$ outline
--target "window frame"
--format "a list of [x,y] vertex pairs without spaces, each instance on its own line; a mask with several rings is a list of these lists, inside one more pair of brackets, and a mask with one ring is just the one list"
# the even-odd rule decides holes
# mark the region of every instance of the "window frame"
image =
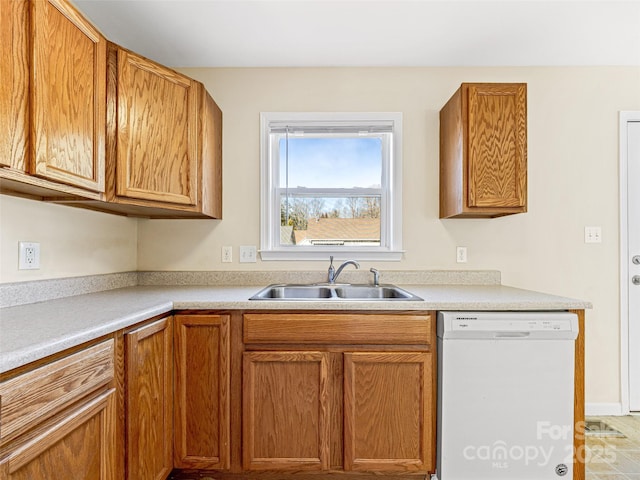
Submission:
[[[403,253],[402,246],[402,112],[260,112],[260,156],[261,160],[260,253],[262,260],[327,260],[330,254],[337,259],[355,258],[359,260],[377,260],[400,261]],[[381,207],[380,246],[280,246],[280,194],[283,189],[280,185],[278,147],[275,142],[271,142],[272,124],[281,124],[290,122],[292,127],[312,123],[321,123],[327,125],[391,125],[391,134],[385,153],[383,150],[380,207]],[[313,196],[323,193],[334,194],[351,192],[353,196],[364,196],[368,193],[377,193],[377,189],[345,189],[289,188],[289,193],[293,190]]]

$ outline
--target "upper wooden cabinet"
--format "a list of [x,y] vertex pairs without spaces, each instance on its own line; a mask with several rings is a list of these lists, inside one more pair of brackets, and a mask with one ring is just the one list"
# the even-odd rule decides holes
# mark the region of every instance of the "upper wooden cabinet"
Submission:
[[32,2],[32,108],[31,138],[33,143],[33,167],[30,172],[42,177],[96,191],[104,191],[104,184],[106,69],[106,41],[95,28],[67,3],[61,0],[37,0]]
[[[221,217],[221,128],[222,114],[201,83],[111,43],[108,50],[107,168],[107,200],[118,204],[163,209],[165,213],[143,210],[155,216],[176,217],[184,216]],[[135,208],[128,208],[127,213],[136,213]]]
[[520,83],[506,84],[476,83],[463,83],[440,112],[440,218],[492,217],[527,212],[527,137],[526,84]]
[[101,198],[96,194],[104,191],[105,157],[106,43],[104,37],[65,0],[14,0],[0,2],[2,84],[0,88],[0,123],[3,133],[0,143],[0,165],[7,167],[0,172],[2,192],[14,191],[42,198],[50,196],[64,197],[66,193],[76,197]]
[[0,192],[126,215],[156,218],[222,218],[222,113],[202,84],[188,77],[108,42],[67,0],[0,0],[0,129]]
[[29,118],[28,113],[29,74],[28,7],[28,0],[16,0],[12,1],[0,1],[0,79],[0,130],[2,134],[0,138],[0,166],[10,167],[20,171],[26,171],[27,167]]

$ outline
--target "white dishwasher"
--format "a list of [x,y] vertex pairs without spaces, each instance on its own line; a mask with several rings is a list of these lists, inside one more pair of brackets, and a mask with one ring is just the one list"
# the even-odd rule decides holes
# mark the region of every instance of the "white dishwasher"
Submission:
[[438,406],[436,479],[441,480],[521,480],[541,480],[573,477],[574,387],[574,353],[578,327],[577,315],[567,312],[439,312],[437,322],[438,348]]

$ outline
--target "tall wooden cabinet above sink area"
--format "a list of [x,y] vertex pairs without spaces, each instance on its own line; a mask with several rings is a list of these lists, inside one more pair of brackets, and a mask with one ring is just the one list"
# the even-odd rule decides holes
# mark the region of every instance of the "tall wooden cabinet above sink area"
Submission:
[[120,214],[157,218],[221,218],[222,112],[201,83],[111,43],[66,0],[14,0],[0,2],[2,81],[0,88],[0,125],[5,133],[0,139],[0,192]]

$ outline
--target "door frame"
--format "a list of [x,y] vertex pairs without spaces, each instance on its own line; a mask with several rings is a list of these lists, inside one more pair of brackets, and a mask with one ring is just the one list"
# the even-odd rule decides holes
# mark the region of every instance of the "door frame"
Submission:
[[628,185],[628,166],[629,162],[627,124],[631,122],[640,122],[640,111],[620,111],[619,118],[619,133],[620,137],[619,150],[620,227],[620,342],[621,361],[620,365],[621,381],[621,399],[622,415],[630,414],[630,362],[629,353],[630,331],[630,322],[628,280],[629,273],[628,254],[629,245],[628,202],[629,198]]

